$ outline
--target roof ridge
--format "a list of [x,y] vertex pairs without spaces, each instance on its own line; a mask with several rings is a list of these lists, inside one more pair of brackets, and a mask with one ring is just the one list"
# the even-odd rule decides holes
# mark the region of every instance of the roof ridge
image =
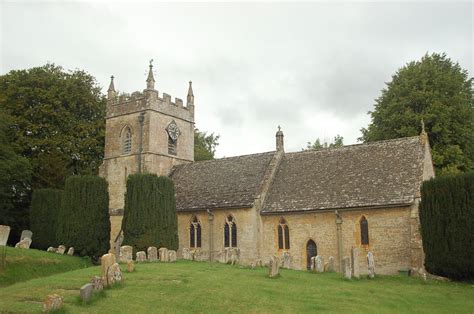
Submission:
[[245,157],[256,156],[265,155],[277,152],[275,151],[269,151],[267,152],[258,153],[252,154],[241,155],[235,156],[225,157],[208,160],[196,161],[192,162],[193,164],[195,163],[199,163],[214,162],[224,160],[241,158]]

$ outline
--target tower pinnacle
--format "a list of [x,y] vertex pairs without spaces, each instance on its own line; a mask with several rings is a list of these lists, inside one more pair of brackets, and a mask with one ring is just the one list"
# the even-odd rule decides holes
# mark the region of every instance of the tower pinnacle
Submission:
[[284,135],[282,131],[280,126],[278,126],[278,131],[276,133],[276,150],[279,151],[284,151]]
[[192,81],[189,81],[189,85],[187,97],[187,106],[194,105],[194,96],[192,86]]
[[112,74],[110,83],[107,93],[108,91],[108,99],[113,99],[115,97],[116,93],[114,85],[114,77]]
[[153,71],[153,64],[152,66],[153,59],[151,59],[149,63],[149,71],[148,76],[146,81],[147,85],[147,89],[152,90],[154,90],[155,78],[154,80]]

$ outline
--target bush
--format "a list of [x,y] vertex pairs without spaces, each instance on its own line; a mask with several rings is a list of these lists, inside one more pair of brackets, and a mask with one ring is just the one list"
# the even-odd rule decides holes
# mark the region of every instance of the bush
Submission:
[[67,179],[65,185],[60,212],[58,216],[58,221],[57,238],[60,243],[69,246],[74,246],[76,252],[83,256],[89,256],[95,259],[108,252],[109,247],[110,227],[110,220],[108,210],[109,197],[108,196],[108,185],[105,179],[95,176],[72,176]]
[[474,171],[459,175],[436,178],[424,183],[421,190],[420,218],[423,241],[423,246],[425,253],[425,267],[429,272],[455,279],[474,279]]
[[33,239],[32,246],[41,249],[45,249],[51,246],[57,246],[58,244],[56,237],[57,217],[60,210],[61,203],[62,191],[57,189],[41,189],[33,191],[32,196],[30,214],[30,228],[33,233]]
[[127,184],[127,191],[125,197],[124,219],[122,225],[124,236],[123,244],[133,246],[134,252],[144,250],[150,246],[163,247],[176,250],[178,246],[177,221],[173,182],[167,177],[161,177],[151,174],[135,174],[128,177]]

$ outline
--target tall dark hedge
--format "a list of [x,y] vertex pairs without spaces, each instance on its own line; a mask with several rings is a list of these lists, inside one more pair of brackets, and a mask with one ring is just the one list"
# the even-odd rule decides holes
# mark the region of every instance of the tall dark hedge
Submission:
[[425,182],[422,187],[422,197],[420,211],[420,217],[423,240],[423,246],[425,253],[425,267],[429,272],[454,279],[463,280],[474,279],[474,171],[460,175],[441,177]]
[[176,250],[178,246],[177,220],[173,181],[167,177],[150,174],[135,174],[128,177],[127,184],[127,191],[125,197],[125,201],[124,216],[122,224],[124,235],[123,245],[129,245],[133,247],[135,251],[145,250],[150,246],[163,247]]
[[57,189],[39,189],[34,191],[33,191],[30,210],[30,228],[33,233],[33,238],[32,247],[41,249],[45,249],[51,246],[57,246],[56,233],[57,220],[58,212],[60,211],[62,191]]
[[95,176],[73,176],[66,179],[63,195],[61,207],[58,217],[58,223],[57,236],[59,243],[68,246],[73,246],[76,252],[83,256],[89,256],[94,259],[108,252],[109,247],[110,227],[110,221],[108,209],[109,198],[108,193],[108,185],[105,179]]

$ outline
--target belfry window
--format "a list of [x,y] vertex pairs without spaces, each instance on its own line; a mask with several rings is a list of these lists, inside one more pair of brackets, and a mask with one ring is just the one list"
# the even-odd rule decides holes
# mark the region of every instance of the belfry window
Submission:
[[190,247],[193,248],[200,248],[201,246],[201,226],[197,218],[197,217],[194,216],[190,224]]
[[122,140],[122,152],[126,154],[131,152],[132,142],[132,135],[131,131],[129,127],[126,127],[126,128],[123,133]]
[[360,218],[360,226],[361,244],[364,245],[368,245],[369,243],[369,238],[368,223],[367,218],[366,220],[365,216],[362,216],[361,220]]
[[173,155],[177,155],[177,139],[175,140],[172,139],[171,136],[168,136],[168,154]]
[[289,229],[285,219],[281,218],[279,222],[279,224],[277,228],[278,230],[278,246],[280,250],[286,250],[290,249],[290,244]]
[[237,226],[234,218],[230,215],[226,218],[226,221],[224,225],[224,247],[237,247]]

